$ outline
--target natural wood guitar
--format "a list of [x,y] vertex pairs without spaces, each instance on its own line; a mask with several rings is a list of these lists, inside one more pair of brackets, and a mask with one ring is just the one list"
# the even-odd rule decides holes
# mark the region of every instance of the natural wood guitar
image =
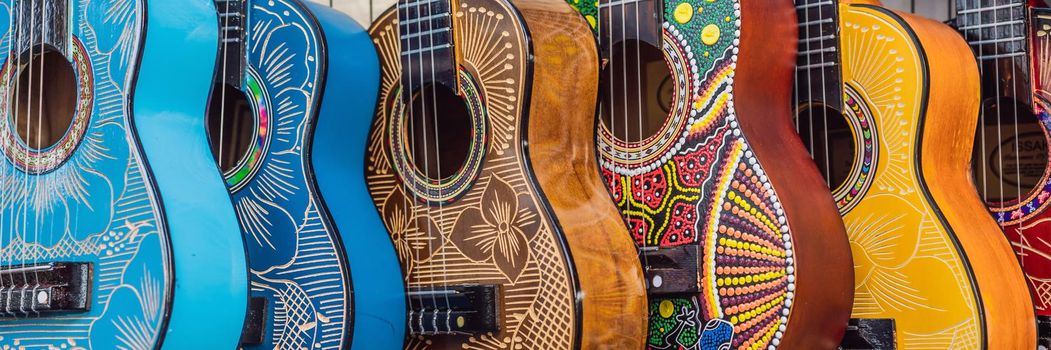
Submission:
[[642,273],[635,248],[602,183],[597,169],[593,138],[598,80],[597,53],[587,22],[561,0],[403,0],[374,23],[371,33],[382,60],[382,87],[369,145],[366,174],[370,190],[401,258],[409,293],[408,349],[642,349],[646,324],[645,295]]
[[892,340],[900,349],[1035,349],[1035,320],[1022,275],[1009,246],[973,189],[970,161],[979,103],[979,74],[974,57],[960,35],[942,23],[881,7],[878,1],[796,0],[801,30],[798,85],[799,129],[832,187],[850,235],[855,265],[855,302],[852,316],[864,322],[884,322],[894,331]]

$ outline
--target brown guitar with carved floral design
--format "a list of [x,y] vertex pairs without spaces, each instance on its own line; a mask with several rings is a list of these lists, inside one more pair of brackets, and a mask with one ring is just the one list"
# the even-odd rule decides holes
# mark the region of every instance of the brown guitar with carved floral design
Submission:
[[408,349],[640,349],[644,346],[647,320],[645,289],[636,249],[606,191],[597,170],[593,138],[598,82],[598,55],[588,24],[562,0],[400,0],[396,7],[378,18],[370,31],[382,60],[382,88],[368,146],[367,171],[368,186],[399,253],[408,289]]

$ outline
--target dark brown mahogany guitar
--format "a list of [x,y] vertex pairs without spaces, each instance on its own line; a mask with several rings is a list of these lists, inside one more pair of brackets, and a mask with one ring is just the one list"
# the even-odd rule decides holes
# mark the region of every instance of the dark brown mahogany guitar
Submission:
[[790,105],[797,25],[791,0],[599,0],[596,27],[604,65],[598,142],[603,176],[640,250],[648,284],[650,319],[648,349],[835,349],[846,327],[852,298],[852,265],[847,236],[828,189],[793,129]]
[[598,79],[598,56],[587,22],[561,0],[403,0],[377,20],[370,31],[382,60],[382,87],[370,138],[366,171],[369,189],[400,256],[409,296],[407,349],[641,349],[644,345],[646,318],[643,276],[635,248],[597,173],[593,139]]

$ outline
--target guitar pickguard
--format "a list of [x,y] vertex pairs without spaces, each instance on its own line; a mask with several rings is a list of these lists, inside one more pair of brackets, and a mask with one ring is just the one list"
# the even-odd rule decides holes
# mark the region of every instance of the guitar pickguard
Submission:
[[[0,265],[55,261],[92,262],[94,266],[90,311],[58,318],[0,319],[0,344],[14,348],[47,347],[51,348],[146,349],[158,342],[168,313],[173,279],[170,246],[155,188],[132,129],[130,97],[141,49],[144,3],[136,0],[69,1],[72,39],[68,52],[76,74],[78,103],[72,127],[56,147],[40,151],[30,150],[14,132],[8,105],[13,89],[12,76],[27,63],[7,54],[13,50],[14,25],[11,21],[17,1],[0,1],[0,51],[5,53],[0,85],[0,111],[0,138],[5,156],[0,165]],[[13,287],[0,280],[0,289]]]
[[325,53],[320,30],[305,5],[295,0],[246,1],[247,17],[245,49],[247,68],[242,88],[252,105],[257,127],[247,156],[233,169],[226,172],[226,179],[246,242],[251,280],[250,291],[252,296],[266,298],[263,343],[243,347],[263,349],[281,348],[342,349],[349,341],[351,316],[350,297],[351,291],[350,278],[341,243],[315,188],[312,174],[307,162],[323,81]]

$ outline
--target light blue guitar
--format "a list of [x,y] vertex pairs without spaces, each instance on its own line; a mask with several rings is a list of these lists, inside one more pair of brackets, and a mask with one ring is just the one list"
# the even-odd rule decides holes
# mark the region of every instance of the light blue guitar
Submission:
[[219,42],[214,4],[208,0],[1,0],[0,5],[0,315],[0,348],[100,349],[226,349],[236,347],[246,310],[246,266],[236,219],[217,170],[210,156],[204,124],[207,99]]
[[249,311],[241,341],[244,349],[345,349],[351,344],[357,349],[400,349],[404,338],[404,289],[394,249],[365,189],[363,165],[368,127],[379,84],[376,55],[368,35],[351,19],[331,9],[299,0],[217,0],[222,45],[209,113],[209,130],[213,151],[226,180],[247,246],[250,287]]

